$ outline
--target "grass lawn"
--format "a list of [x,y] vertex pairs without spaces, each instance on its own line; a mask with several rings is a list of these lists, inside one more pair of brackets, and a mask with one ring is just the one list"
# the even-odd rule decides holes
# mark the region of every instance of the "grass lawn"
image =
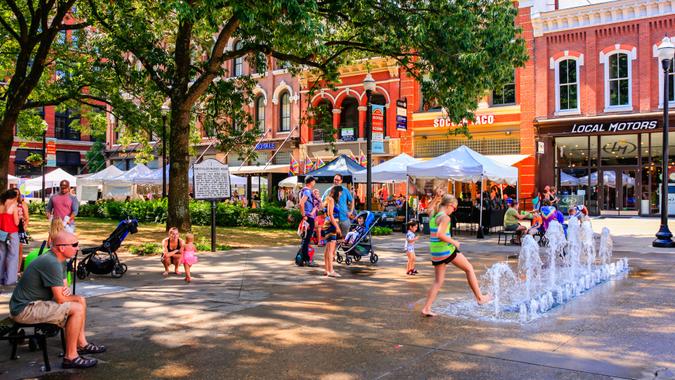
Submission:
[[[226,245],[232,248],[247,248],[277,246],[299,244],[299,239],[293,230],[284,230],[268,228],[238,227],[217,227],[217,245]],[[101,244],[117,226],[118,222],[110,220],[91,218],[77,218],[76,223],[78,236],[82,246],[86,247]],[[155,242],[159,243],[167,235],[163,224],[140,223],[137,234],[128,236],[125,240],[120,251],[124,252],[128,246],[142,243]],[[34,240],[34,244],[38,244],[47,238],[48,232],[48,222],[44,216],[37,215],[31,218],[28,230]],[[210,226],[192,226],[197,241],[204,239],[210,244]]]

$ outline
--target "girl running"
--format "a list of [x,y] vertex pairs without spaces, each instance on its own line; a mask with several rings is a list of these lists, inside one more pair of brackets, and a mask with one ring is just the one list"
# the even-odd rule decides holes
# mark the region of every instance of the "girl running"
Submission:
[[459,251],[460,243],[451,237],[450,228],[450,216],[457,208],[458,203],[456,198],[452,195],[446,194],[441,198],[433,215],[430,219],[430,250],[435,271],[435,279],[433,284],[428,293],[427,300],[422,310],[422,316],[431,317],[437,315],[431,311],[431,307],[438,293],[444,282],[447,264],[451,263],[465,272],[468,283],[477,300],[478,304],[484,304],[490,301],[492,298],[481,293],[473,267],[464,255]]

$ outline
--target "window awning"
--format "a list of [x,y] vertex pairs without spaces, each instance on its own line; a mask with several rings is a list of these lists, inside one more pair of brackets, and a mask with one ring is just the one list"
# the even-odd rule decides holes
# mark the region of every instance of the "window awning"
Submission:
[[271,165],[249,166],[230,166],[229,170],[231,174],[240,175],[258,175],[272,173],[288,173],[289,169],[289,164],[275,164]]

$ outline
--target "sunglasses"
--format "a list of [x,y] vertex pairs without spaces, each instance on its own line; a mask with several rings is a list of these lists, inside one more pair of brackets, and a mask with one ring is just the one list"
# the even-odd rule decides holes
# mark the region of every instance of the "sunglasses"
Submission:
[[77,248],[79,244],[79,242],[74,242],[76,243],[68,244],[57,244],[54,246],[70,246],[74,248]]

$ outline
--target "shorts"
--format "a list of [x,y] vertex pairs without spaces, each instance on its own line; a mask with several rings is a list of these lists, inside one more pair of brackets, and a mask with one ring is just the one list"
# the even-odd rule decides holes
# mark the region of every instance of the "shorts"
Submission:
[[505,226],[504,225],[504,230],[507,231],[516,231],[520,226],[520,224],[510,224]]
[[57,325],[62,328],[65,327],[68,316],[71,306],[71,302],[64,302],[62,305],[54,301],[34,301],[28,305],[16,316],[11,317],[16,323],[31,324],[44,323]]
[[412,253],[414,256],[415,252],[415,248],[413,247],[406,247],[406,253]]
[[331,223],[329,224],[324,226],[322,230],[322,237],[326,240],[327,244],[328,242],[337,241],[337,231],[335,226]]
[[459,252],[460,254],[460,251],[459,250],[455,250],[450,256],[443,260],[437,261],[432,260],[432,264],[433,266],[437,266],[443,264],[448,264],[452,262],[456,257]]

